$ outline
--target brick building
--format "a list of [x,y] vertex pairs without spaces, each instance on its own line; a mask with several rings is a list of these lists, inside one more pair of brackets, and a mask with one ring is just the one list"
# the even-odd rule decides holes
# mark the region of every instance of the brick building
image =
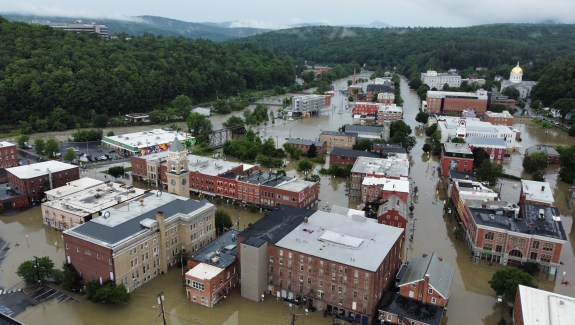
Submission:
[[377,96],[382,93],[389,93],[394,94],[395,88],[393,83],[390,78],[377,78],[374,82],[367,85],[366,88],[366,101],[370,102],[374,100],[374,96]]
[[4,141],[0,141],[0,168],[8,168],[18,166],[19,160],[17,153],[17,149],[16,145],[9,142]]
[[447,142],[442,144],[441,159],[441,163],[442,177],[448,177],[450,169],[454,169],[463,172],[470,172],[473,168],[473,162],[474,158],[471,150],[467,144],[453,143]]
[[46,161],[38,163],[10,168],[7,169],[8,181],[12,188],[25,194],[31,202],[36,201],[41,201],[44,197],[44,192],[64,185],[72,181],[79,179],[79,168],[76,166],[56,161]]
[[321,157],[326,154],[327,150],[327,143],[324,141],[312,140],[297,138],[288,138],[286,143],[291,145],[295,148],[299,149],[307,155],[308,151],[312,144],[316,147],[317,156]]
[[560,155],[554,147],[550,145],[542,144],[538,144],[540,145],[535,145],[530,147],[525,150],[524,156],[527,157],[531,154],[538,152],[542,152],[546,154],[548,159],[548,163],[551,164],[559,164],[560,162]]
[[519,285],[515,299],[513,311],[513,324],[518,325],[561,324],[565,321],[567,325],[575,319],[575,298],[568,296],[535,288]]
[[377,114],[377,122],[379,125],[383,125],[386,121],[394,122],[395,121],[402,120],[403,118],[403,108],[394,104],[390,104],[388,105],[384,105],[380,106],[378,111]]
[[413,258],[403,265],[397,275],[398,285],[398,293],[390,293],[383,299],[379,309],[379,319],[388,323],[395,324],[440,324],[445,310],[448,304],[454,272],[454,270],[451,266],[444,262],[434,253],[430,255],[425,254],[423,257]]
[[102,283],[124,284],[129,291],[133,291],[148,281],[168,271],[168,267],[175,264],[177,255],[182,249],[192,253],[202,248],[215,238],[214,216],[216,208],[207,201],[197,201],[171,194],[159,192],[155,193],[149,192],[139,199],[131,200],[120,206],[109,208],[102,212],[102,217],[94,219],[63,232],[66,259],[66,263],[71,264],[81,275],[84,283],[94,279]]
[[491,96],[490,103],[492,105],[500,105],[505,107],[508,109],[515,109],[516,105],[516,101],[513,99],[509,98],[506,96],[498,94],[494,94]]
[[505,140],[501,138],[474,137],[473,137],[467,137],[465,140],[472,152],[474,148],[483,148],[489,156],[492,161],[501,161],[506,158],[507,150],[507,145]]
[[341,148],[334,148],[330,153],[330,157],[329,164],[330,166],[334,164],[354,164],[356,160],[360,157],[367,157],[378,158],[382,155],[377,153],[366,151],[349,149]]
[[380,201],[382,202],[388,199],[393,194],[399,197],[402,201],[407,202],[409,197],[410,187],[409,181],[404,176],[400,179],[381,177],[374,177],[368,176],[363,179],[361,186],[361,202],[364,203]]
[[200,304],[208,307],[212,307],[238,285],[239,281],[239,261],[237,255],[237,248],[236,237],[239,231],[235,230],[230,230],[201,249],[188,257],[187,264],[189,270],[185,273],[186,293],[187,298],[196,304]]
[[[377,304],[383,294],[393,282],[395,272],[399,269],[402,244],[400,229],[378,224],[374,220],[359,216],[350,216],[318,211],[309,216],[302,211],[298,216],[303,218],[292,217],[279,233],[277,222],[271,223],[265,219],[266,226],[259,226],[258,222],[237,236],[244,243],[255,237],[257,243],[253,246],[242,244],[240,250],[242,270],[242,296],[244,296],[243,280],[244,276],[244,265],[258,265],[260,258],[269,262],[262,269],[266,274],[266,284],[265,291],[290,303],[320,310],[336,316],[336,321],[340,319],[364,324],[368,324],[376,315]],[[244,259],[244,249],[255,252],[259,250],[267,253],[262,255],[250,254],[253,260]],[[256,278],[256,273],[248,276]],[[268,235],[267,230],[274,233]],[[287,222],[282,218],[282,224]]]
[[373,143],[372,146],[372,152],[374,152],[379,153],[383,155],[383,157],[387,157],[388,154],[394,154],[398,153],[403,154],[407,154],[407,153],[406,149],[401,146],[401,144],[397,144],[377,143]]
[[488,102],[488,93],[484,90],[479,90],[475,93],[465,92],[437,91],[428,91],[426,96],[427,112],[431,114],[444,114],[461,116],[464,110],[468,110],[470,109],[474,110],[476,114],[481,116],[484,115],[487,110]]
[[348,124],[343,127],[348,132],[356,133],[358,138],[373,139],[383,139],[384,128],[380,126],[375,126],[355,125]]
[[507,111],[499,112],[501,113],[495,112],[487,111],[484,116],[483,119],[484,122],[488,122],[494,125],[500,125],[513,126],[514,122],[514,117]]
[[336,147],[341,148],[346,148],[350,149],[357,143],[358,135],[357,133],[349,132],[324,131],[321,131],[319,138],[320,142],[326,142],[328,150]]
[[391,105],[395,103],[395,94],[393,93],[379,93],[377,96],[377,101],[385,105]]
[[0,212],[12,209],[24,208],[29,206],[29,201],[27,196],[22,192],[12,188],[9,184],[4,184],[3,188],[0,188]]
[[466,239],[474,258],[480,258],[505,265],[517,265],[527,262],[537,263],[543,271],[551,275],[555,275],[560,264],[560,255],[567,238],[558,209],[552,205],[553,199],[548,183],[522,180],[522,190],[518,205],[499,200],[498,194],[477,182],[465,180],[454,180],[451,197],[457,217],[461,220],[461,225],[466,234]]
[[410,164],[407,154],[389,154],[387,158],[381,158],[359,157],[352,168],[351,173],[351,181],[350,196],[361,196],[361,187],[364,178],[368,177],[383,178],[388,178],[399,179],[403,177],[409,177],[409,170]]
[[381,104],[372,102],[355,102],[352,112],[353,115],[358,115],[373,116],[373,117],[377,116],[377,113]]

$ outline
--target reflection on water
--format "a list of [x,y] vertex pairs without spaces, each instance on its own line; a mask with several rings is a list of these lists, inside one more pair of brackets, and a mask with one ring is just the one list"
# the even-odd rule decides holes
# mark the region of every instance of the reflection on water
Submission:
[[[135,291],[128,304],[116,306],[95,305],[89,302],[75,303],[59,303],[51,302],[30,308],[16,318],[28,324],[162,324],[155,297],[161,290],[165,293],[169,324],[289,324],[291,319],[290,312],[298,315],[297,324],[329,324],[330,320],[318,312],[306,315],[305,311],[292,309],[271,297],[267,297],[263,303],[255,303],[240,297],[238,288],[213,309],[201,307],[186,301],[179,268],[157,278]],[[488,283],[494,272],[501,267],[497,265],[489,266],[486,261],[471,262],[469,249],[464,241],[455,237],[456,220],[443,215],[444,192],[437,193],[438,174],[432,171],[438,167],[438,158],[423,153],[422,148],[425,138],[423,131],[416,131],[417,144],[412,151],[411,179],[419,189],[419,200],[414,203],[414,228],[411,222],[408,230],[415,229],[414,242],[406,242],[404,256],[413,257],[435,251],[446,262],[452,265],[455,269],[449,305],[444,324],[497,324],[502,314],[509,320],[508,310],[503,311]],[[52,257],[58,266],[63,262],[60,233],[42,226],[39,208],[33,208],[15,217],[0,217],[0,236],[13,243],[12,248],[4,263],[0,285],[6,287],[17,286],[21,281],[14,273],[14,267],[35,255]],[[276,120],[276,124],[258,127],[260,135],[273,138],[282,146],[287,136],[315,139],[321,130],[336,130],[344,124],[351,123],[351,113],[344,110],[344,114],[331,113],[302,120],[288,121]],[[516,127],[522,131],[522,147],[504,166],[508,174],[521,175],[522,154],[525,148],[539,142],[567,145],[575,144],[574,140],[558,130],[545,131],[525,120],[517,122]],[[347,197],[348,180],[322,175],[319,208],[333,204],[355,207],[360,201]],[[559,274],[566,270],[568,279],[575,277],[575,259],[572,246],[575,239],[572,216],[565,216],[563,222],[572,244],[565,245],[562,255],[563,266],[559,270]],[[233,225],[242,229],[261,218],[262,213],[253,213],[245,208],[237,209],[225,201],[217,206],[231,214]],[[406,80],[401,81],[405,123],[416,126],[415,118],[419,105],[419,97],[408,89]],[[568,185],[556,180],[556,168],[550,167],[545,177],[554,189],[556,202],[564,216],[570,212],[563,196],[568,192]],[[554,281],[538,275],[537,280],[539,287],[575,297],[575,289],[571,286],[560,286],[560,276]],[[518,200],[519,190],[518,182],[502,180],[502,199],[514,202]],[[297,172],[295,162],[290,162],[286,169],[288,175],[304,176]],[[228,116],[212,117],[214,128],[218,128]],[[345,87],[347,78],[336,82],[336,90]],[[337,94],[332,103],[339,103],[341,95]]]

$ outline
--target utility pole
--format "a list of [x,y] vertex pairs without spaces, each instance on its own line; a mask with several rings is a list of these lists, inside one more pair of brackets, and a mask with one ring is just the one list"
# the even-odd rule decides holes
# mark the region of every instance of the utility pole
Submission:
[[35,260],[36,271],[38,282],[39,283],[41,283],[40,272],[39,260],[38,257],[34,256]]
[[296,314],[292,313],[291,316],[292,318],[290,324],[292,325],[296,325],[296,322],[297,318]]
[[163,324],[166,325],[167,325],[166,319],[164,306],[163,303],[164,299],[164,295],[163,292],[160,292],[157,297],[158,303],[160,306],[161,307],[161,311],[163,319]]

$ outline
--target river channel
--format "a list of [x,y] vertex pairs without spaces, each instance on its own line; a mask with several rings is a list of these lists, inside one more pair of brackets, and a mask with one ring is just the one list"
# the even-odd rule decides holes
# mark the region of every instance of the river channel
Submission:
[[[307,314],[302,310],[292,309],[272,297],[266,297],[263,303],[255,303],[240,297],[239,289],[234,290],[227,298],[213,308],[205,308],[187,301],[181,278],[181,269],[174,269],[167,274],[154,279],[132,293],[129,303],[113,306],[99,305],[88,302],[49,302],[29,308],[15,318],[27,324],[163,324],[155,296],[161,291],[165,293],[168,324],[290,324],[292,312],[297,315],[296,324],[330,324],[331,320],[316,312]],[[421,149],[426,135],[416,131],[417,144],[411,153],[412,164],[410,173],[412,181],[419,187],[419,201],[414,203],[415,234],[413,243],[408,243],[405,256],[412,257],[435,252],[455,268],[450,300],[444,324],[497,324],[502,313],[493,291],[489,286],[488,281],[499,266],[490,266],[484,261],[475,262],[470,259],[470,252],[463,240],[455,238],[453,230],[457,223],[443,214],[443,193],[436,197],[437,176],[431,171],[438,166],[438,158],[425,155]],[[17,289],[24,286],[15,273],[17,266],[23,261],[31,259],[35,256],[50,256],[58,267],[64,260],[61,232],[42,226],[40,209],[36,207],[13,215],[0,217],[0,237],[9,242],[11,248],[1,265],[0,286],[6,289]],[[317,117],[291,121],[278,120],[258,129],[260,135],[274,139],[280,147],[288,136],[314,139],[323,130],[336,130],[344,124],[351,123],[351,111],[338,91],[332,100],[335,109]],[[526,120],[517,121],[516,127],[522,131],[522,146],[504,166],[508,173],[520,176],[522,172],[521,157],[524,148],[542,142],[560,145],[573,145],[575,140],[559,130],[544,130]],[[557,168],[548,168],[546,179],[554,189],[555,199],[563,215],[564,226],[571,242],[563,247],[562,265],[557,274],[567,273],[567,279],[575,281],[575,270],[573,221],[565,197],[569,190],[567,184],[556,181]],[[333,204],[355,207],[359,203],[346,195],[347,180],[322,176],[319,208]],[[401,87],[404,104],[404,119],[412,128],[416,126],[415,118],[419,105],[419,97],[408,89],[406,80],[402,80]],[[249,223],[257,221],[261,216],[243,209],[236,209],[225,203],[219,207],[227,210],[232,216],[233,222],[242,229]],[[575,297],[575,287],[560,285],[561,278],[547,280],[544,276],[536,276],[540,288]],[[503,181],[501,187],[503,199],[515,202],[518,198],[520,188],[517,182]],[[210,118],[216,130],[230,115]],[[334,82],[335,90],[346,87],[347,78]],[[294,169],[295,163],[290,163],[287,169],[288,175],[297,173]],[[509,320],[508,311],[502,314]]]

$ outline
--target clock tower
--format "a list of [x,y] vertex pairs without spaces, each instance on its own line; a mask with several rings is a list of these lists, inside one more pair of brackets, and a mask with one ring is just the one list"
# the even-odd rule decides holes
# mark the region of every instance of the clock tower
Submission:
[[185,197],[189,197],[190,192],[189,179],[189,168],[188,153],[176,136],[168,151],[167,162],[167,169],[166,173],[168,185],[168,192]]

